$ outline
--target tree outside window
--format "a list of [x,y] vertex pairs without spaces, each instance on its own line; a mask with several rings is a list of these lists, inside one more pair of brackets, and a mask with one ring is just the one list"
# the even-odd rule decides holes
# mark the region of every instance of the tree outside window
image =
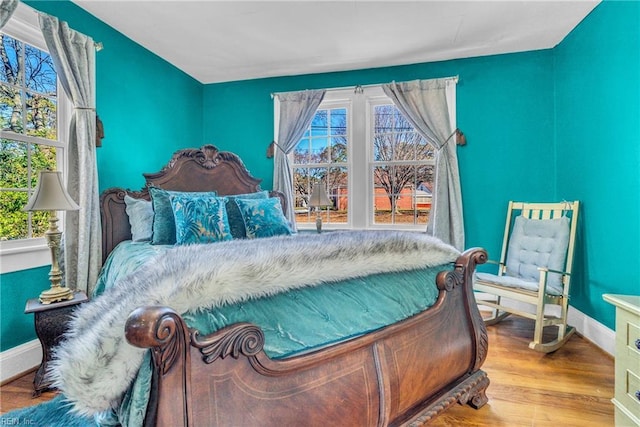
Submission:
[[62,145],[58,140],[57,123],[58,115],[57,76],[54,70],[52,59],[48,53],[6,34],[0,33],[0,206],[0,239],[5,240],[23,239],[42,236],[48,225],[48,216],[45,212],[29,213],[22,211],[37,183],[39,171],[56,169]]
[[291,155],[296,221],[299,226],[315,222],[315,215],[307,205],[314,183],[323,183],[332,202],[331,206],[323,209],[323,223],[329,226],[350,227],[424,229],[429,219],[431,207],[434,172],[434,147],[423,138],[393,104],[380,87],[369,87],[360,92],[345,90],[328,92],[305,133]]

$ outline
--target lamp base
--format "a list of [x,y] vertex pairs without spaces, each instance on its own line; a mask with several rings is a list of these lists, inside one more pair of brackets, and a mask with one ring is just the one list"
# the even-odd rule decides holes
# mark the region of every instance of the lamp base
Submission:
[[320,215],[318,213],[318,216],[316,218],[316,227],[317,233],[321,233],[322,231],[322,220]]
[[71,300],[74,298],[74,294],[72,290],[66,287],[56,286],[48,289],[40,293],[39,299],[42,304],[49,304],[60,301]]

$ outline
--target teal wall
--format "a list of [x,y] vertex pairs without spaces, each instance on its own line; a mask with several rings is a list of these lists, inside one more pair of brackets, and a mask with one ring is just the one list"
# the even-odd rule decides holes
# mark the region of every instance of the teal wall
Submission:
[[0,324],[0,351],[6,350],[36,338],[33,314],[26,315],[24,312],[27,300],[38,296],[40,292],[50,286],[48,275],[50,266],[36,268],[4,274],[0,275],[0,309],[1,313]]
[[[140,172],[158,170],[176,149],[210,143],[239,154],[254,175],[263,179],[262,188],[272,188],[272,160],[265,157],[266,147],[273,138],[273,111],[272,92],[369,84],[460,75],[457,94],[457,123],[468,138],[468,146],[458,148],[468,246],[484,246],[494,258],[498,256],[506,202],[511,199],[535,200],[580,199],[583,203],[572,305],[613,329],[613,309],[602,301],[601,293],[638,293],[640,272],[640,211],[640,127],[639,50],[640,2],[603,2],[556,48],[542,51],[347,72],[274,78],[206,85],[202,85],[69,2],[29,1],[30,5],[68,21],[72,27],[104,43],[105,49],[97,54],[97,84],[98,112],[105,126],[104,146],[98,150],[100,187],[122,186],[138,189],[144,184]],[[1,275],[1,351],[34,338],[32,318],[23,314],[25,300],[36,296],[47,284],[47,267]]]
[[457,90],[457,123],[469,140],[468,146],[458,148],[468,246],[484,246],[494,255],[499,255],[500,239],[493,237],[502,230],[507,201],[514,198],[529,200],[554,199],[555,180],[552,166],[554,162],[553,140],[553,55],[551,50],[524,53],[346,72],[274,78],[206,85],[204,92],[204,140],[239,154],[254,175],[263,179],[263,188],[272,188],[273,161],[265,157],[267,146],[273,138],[273,102],[269,94],[276,92],[370,84],[460,75]]
[[[202,84],[108,26],[69,1],[26,1],[28,5],[67,21],[71,27],[94,38],[104,44],[104,49],[96,54],[96,77],[97,111],[104,124],[105,138],[97,153],[100,190],[115,186],[139,189],[145,184],[141,172],[159,170],[176,150],[188,146],[202,146]],[[0,316],[0,351],[28,341],[35,337],[33,330],[33,315],[24,315],[24,305],[27,299],[35,297],[48,286],[48,267],[0,275],[0,303],[2,310]]]
[[640,29],[640,2],[607,2],[598,6],[554,51],[555,64],[557,172],[558,194],[580,199],[583,203],[582,219],[571,304],[586,314],[614,328],[614,308],[602,300],[602,293],[640,294]]
[[97,152],[100,190],[115,186],[123,186],[138,190],[145,184],[141,171],[157,171],[164,165],[174,151],[185,146],[202,146],[202,84],[94,17],[69,1],[26,1],[31,6],[68,22],[70,27],[90,36],[97,42],[102,42],[105,48],[96,54],[96,80],[97,112],[104,124],[105,134],[103,145]]

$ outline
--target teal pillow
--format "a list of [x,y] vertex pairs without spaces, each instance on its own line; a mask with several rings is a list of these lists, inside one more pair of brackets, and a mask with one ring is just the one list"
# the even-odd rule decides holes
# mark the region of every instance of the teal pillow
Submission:
[[152,237],[152,227],[154,214],[152,204],[152,202],[142,199],[137,199],[125,194],[124,199],[126,207],[125,209],[129,219],[132,237],[132,241],[137,242],[150,241]]
[[176,240],[176,244],[210,243],[232,239],[229,227],[225,205],[227,200],[223,198],[208,196],[195,197],[190,195],[174,195],[169,196],[175,218]]
[[265,199],[235,199],[235,200],[243,219],[246,231],[246,238],[257,238],[274,236],[279,235],[290,235],[291,231],[287,220],[284,215],[279,198],[269,198]]
[[209,197],[217,197],[217,192],[185,192],[165,190],[157,187],[152,187],[149,189],[151,196],[154,214],[153,221],[151,243],[155,245],[172,244],[176,244],[176,234],[175,221],[172,206],[170,200],[170,195],[182,195],[196,197],[206,196]]
[[228,200],[226,205],[227,213],[232,235],[234,239],[247,238],[244,221],[237,204],[235,202],[236,199],[267,199],[269,195],[268,191],[260,191],[260,192],[232,195],[227,195]]

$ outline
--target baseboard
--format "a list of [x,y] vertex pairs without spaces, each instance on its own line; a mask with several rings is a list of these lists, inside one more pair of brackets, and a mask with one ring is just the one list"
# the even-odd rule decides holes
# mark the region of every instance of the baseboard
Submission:
[[[615,353],[615,332],[592,318],[586,315],[571,305],[568,312],[568,323],[576,328],[576,332],[613,357]],[[506,298],[502,298],[502,304],[526,312],[535,313],[534,306],[518,301],[510,300]],[[489,300],[496,297],[485,293],[478,293],[475,297],[479,300],[484,298]],[[555,306],[550,306],[549,314],[559,315],[559,307]]]
[[568,323],[576,328],[576,331],[582,336],[610,355],[615,356],[615,331],[610,329],[604,325],[573,307],[570,307],[568,314]]
[[33,340],[5,351],[0,352],[0,384],[3,384],[32,370],[40,364],[42,360],[42,349],[39,340]]

